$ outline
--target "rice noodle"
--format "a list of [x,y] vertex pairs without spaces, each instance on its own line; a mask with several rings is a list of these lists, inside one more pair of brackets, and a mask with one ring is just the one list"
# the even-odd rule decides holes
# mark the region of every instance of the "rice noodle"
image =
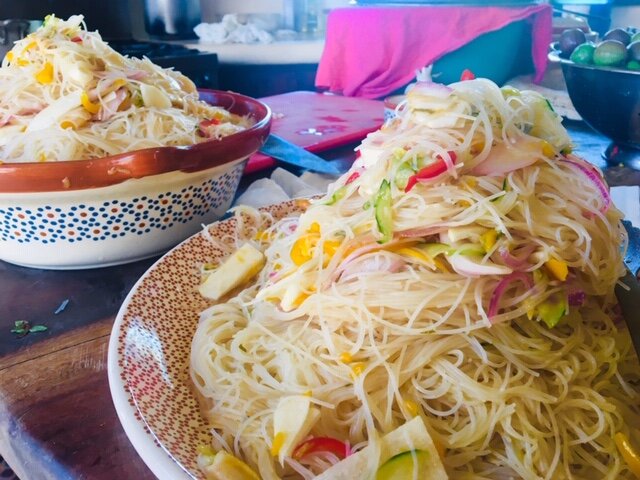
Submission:
[[[240,233],[232,240],[235,248],[250,240],[263,249],[268,261],[256,280],[233,298],[212,307],[202,319],[192,342],[191,376],[217,439],[214,445],[233,445],[233,453],[266,479],[313,478],[339,459],[282,464],[268,454],[274,440],[273,413],[282,397],[308,392],[321,414],[308,435],[340,439],[359,449],[369,444],[379,449],[379,437],[420,414],[435,442],[445,448],[444,466],[452,479],[626,479],[633,478],[612,438],[619,432],[631,435],[640,423],[640,369],[627,331],[614,323],[614,286],[624,271],[622,259],[626,239],[620,212],[611,205],[604,209],[599,185],[563,159],[570,142],[559,120],[540,95],[503,89],[483,79],[451,84],[449,116],[420,108],[409,99],[397,118],[366,139],[354,168],[339,179],[326,196],[314,202],[290,230],[291,218],[272,224],[268,218],[253,215],[251,233],[264,232],[260,243]],[[507,174],[474,176],[471,171],[492,155],[493,147],[504,142],[533,153],[535,159]],[[457,153],[456,169],[430,185],[419,184],[405,194],[400,172],[434,160],[450,150]],[[384,243],[379,225],[384,216],[379,207],[385,182],[390,182],[392,238]],[[474,274],[455,273],[448,261],[454,254],[480,266]],[[506,284],[504,275],[482,274],[490,265],[519,268]],[[310,241],[310,256],[303,262],[291,260],[301,238]],[[346,196],[334,202],[332,193],[351,179]],[[379,457],[372,455],[365,471],[377,471]],[[547,313],[554,304],[561,307],[549,327]],[[297,296],[298,301],[288,306],[283,299]],[[580,303],[568,298],[581,291]],[[366,266],[352,267],[355,261],[367,261]]]

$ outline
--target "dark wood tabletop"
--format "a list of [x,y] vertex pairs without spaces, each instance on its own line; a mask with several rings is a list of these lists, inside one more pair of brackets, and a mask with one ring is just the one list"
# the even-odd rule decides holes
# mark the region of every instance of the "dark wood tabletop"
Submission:
[[[126,436],[117,418],[109,390],[107,376],[107,349],[110,332],[119,307],[136,281],[156,259],[150,259],[130,264],[100,269],[69,271],[49,271],[25,268],[0,262],[0,452],[22,480],[110,479],[153,479],[153,475],[138,456]],[[600,166],[606,166],[599,155],[608,142],[579,122],[570,122],[568,126],[573,139],[580,146],[577,153]],[[640,185],[640,173],[621,167],[611,167],[606,169],[609,181],[614,184]],[[21,320],[48,327],[46,331],[20,336],[11,332],[15,322]],[[324,156],[347,168],[348,159],[343,152],[331,152]],[[245,185],[256,178],[243,179]],[[56,313],[64,303],[65,308]]]

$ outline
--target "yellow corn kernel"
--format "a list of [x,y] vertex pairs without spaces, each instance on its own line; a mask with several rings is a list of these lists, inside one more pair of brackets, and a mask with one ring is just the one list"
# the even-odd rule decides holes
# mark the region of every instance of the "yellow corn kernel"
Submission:
[[485,252],[489,252],[496,243],[498,235],[498,232],[494,229],[492,229],[487,231],[480,236],[480,241],[483,248]]
[[357,377],[361,375],[364,371],[366,367],[364,363],[360,362],[354,364],[351,368],[352,372],[352,377]]
[[342,362],[347,364],[352,362],[353,360],[352,354],[348,352],[344,352],[340,354],[339,359]]
[[412,417],[416,417],[419,413],[419,407],[417,403],[411,400],[406,400],[405,399],[404,404],[406,410]]
[[30,63],[29,61],[21,57],[17,59],[17,64],[20,66],[25,66],[29,64]]
[[54,75],[53,66],[50,62],[46,62],[41,70],[37,73],[35,77],[37,81],[41,84],[48,84],[52,82]]
[[320,226],[317,222],[313,222],[310,226],[308,230],[309,233],[320,233]]
[[5,57],[9,63],[10,62],[13,61],[14,57],[14,53],[12,51],[8,51]]
[[202,455],[210,456],[214,456],[216,452],[213,449],[210,445],[199,445],[197,448],[197,452]]
[[541,151],[542,149],[542,154],[547,157],[552,158],[554,157],[556,153],[553,147],[546,141],[542,141],[542,146]]
[[276,456],[278,456],[281,449],[286,439],[286,433],[284,432],[279,432],[275,435],[271,449],[271,455],[275,457]]
[[568,266],[566,262],[552,258],[546,262],[545,265],[546,268],[549,273],[558,280],[565,281],[568,275]]
[[315,246],[319,237],[317,234],[306,234],[297,239],[292,248],[290,254],[292,260],[298,267],[311,259],[313,255],[313,249]]
[[627,465],[637,478],[640,478],[640,452],[636,451],[626,435],[621,432],[619,432],[614,435],[614,441],[619,451],[627,464]]
[[25,47],[22,51],[23,54],[28,51],[38,46],[36,41],[32,41],[26,46]]
[[100,104],[96,103],[92,103],[89,98],[87,93],[83,92],[81,96],[81,103],[84,108],[89,112],[93,114],[97,114],[100,109]]

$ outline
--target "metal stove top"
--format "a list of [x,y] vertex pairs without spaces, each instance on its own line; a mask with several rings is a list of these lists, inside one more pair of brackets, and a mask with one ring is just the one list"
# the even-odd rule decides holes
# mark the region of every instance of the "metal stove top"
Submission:
[[129,40],[110,40],[109,45],[121,54],[141,58],[145,56],[158,65],[165,68],[173,68],[190,78],[198,88],[218,88],[218,59],[215,53],[202,52],[196,49],[192,49],[178,44]]

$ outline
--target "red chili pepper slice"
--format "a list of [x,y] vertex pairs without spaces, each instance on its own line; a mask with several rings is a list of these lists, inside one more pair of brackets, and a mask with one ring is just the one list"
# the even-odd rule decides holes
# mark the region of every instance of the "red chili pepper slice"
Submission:
[[76,36],[70,39],[70,40],[75,43],[80,43],[84,40],[79,36]]
[[347,185],[359,178],[360,174],[360,172],[356,171],[357,172],[353,172],[347,179],[345,183],[345,185]]
[[292,457],[297,460],[309,455],[325,452],[331,453],[337,456],[338,458],[343,459],[351,454],[351,449],[348,443],[329,437],[313,437],[298,445],[292,453]]
[[219,119],[215,118],[211,118],[213,119],[204,120],[200,122],[200,127],[207,127],[213,125],[218,125],[221,123]]
[[467,69],[466,69],[462,72],[460,80],[463,81],[472,80],[476,78],[476,76],[471,70]]
[[[410,191],[420,179],[426,179],[433,178],[447,171],[447,165],[441,157],[437,157],[435,162],[432,163],[423,168],[409,178],[405,189],[405,193]],[[449,151],[449,155],[453,163],[455,164],[457,157],[455,152]]]

